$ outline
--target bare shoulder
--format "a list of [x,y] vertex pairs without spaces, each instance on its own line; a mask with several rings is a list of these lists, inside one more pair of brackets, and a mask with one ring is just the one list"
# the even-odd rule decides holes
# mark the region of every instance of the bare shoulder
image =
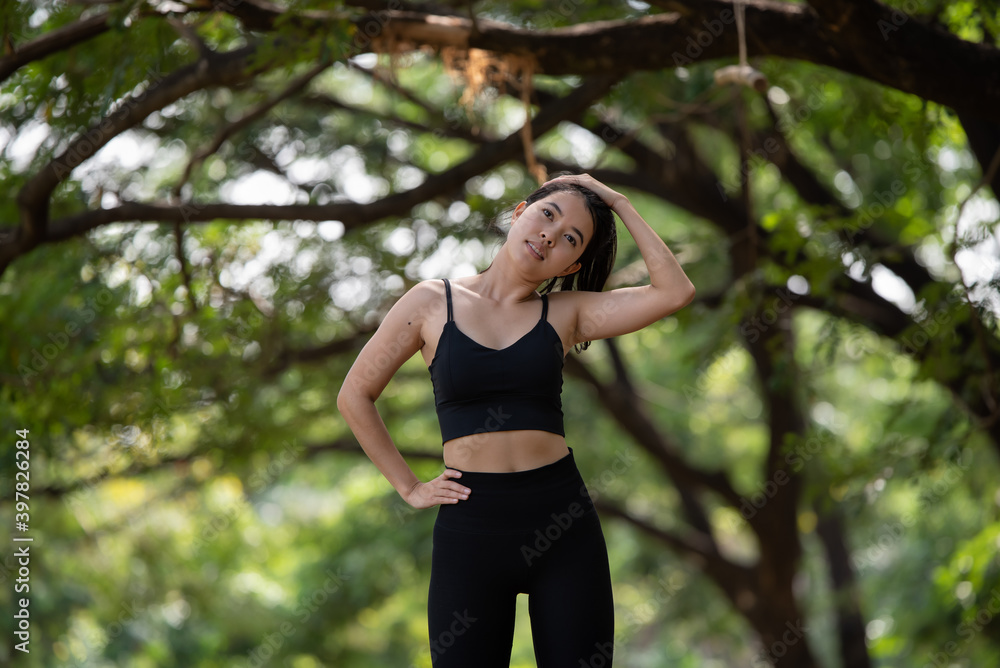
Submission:
[[426,299],[431,298],[436,295],[444,295],[444,281],[440,279],[426,279],[420,281],[412,286],[403,296],[412,299]]
[[423,281],[412,287],[397,300],[389,310],[370,339],[366,342],[345,378],[341,394],[359,394],[374,401],[381,393],[397,370],[415,353],[425,347],[424,333],[429,330],[427,323],[435,317],[436,306],[435,301],[444,301],[431,281]]
[[390,310],[390,314],[399,317],[404,317],[415,324],[421,323],[429,318],[433,320],[438,313],[443,313],[445,309],[445,292],[443,280],[435,279],[421,280],[400,297]]

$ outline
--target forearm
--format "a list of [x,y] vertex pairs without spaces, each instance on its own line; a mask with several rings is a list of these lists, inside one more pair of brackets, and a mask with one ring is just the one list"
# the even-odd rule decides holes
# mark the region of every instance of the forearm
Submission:
[[654,231],[625,197],[621,197],[615,204],[613,209],[625,225],[635,242],[646,265],[649,274],[650,282],[654,289],[668,291],[675,294],[678,290],[694,292],[694,286],[669,248],[659,235]]
[[372,400],[358,395],[350,395],[337,402],[339,410],[364,451],[382,474],[405,500],[408,494],[420,481],[410,468],[393,442],[383,421]]

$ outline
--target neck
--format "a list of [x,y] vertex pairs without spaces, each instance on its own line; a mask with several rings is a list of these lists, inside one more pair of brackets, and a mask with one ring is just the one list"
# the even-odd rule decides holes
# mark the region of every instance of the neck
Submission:
[[538,284],[517,274],[509,263],[503,262],[502,251],[494,260],[490,267],[481,274],[477,275],[471,287],[483,297],[499,303],[513,303],[531,300],[535,298]]

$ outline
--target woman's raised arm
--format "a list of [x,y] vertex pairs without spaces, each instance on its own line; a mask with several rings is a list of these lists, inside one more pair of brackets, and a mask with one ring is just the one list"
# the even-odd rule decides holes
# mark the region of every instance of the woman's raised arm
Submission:
[[624,288],[602,292],[570,291],[566,297],[575,306],[576,324],[573,344],[621,335],[639,330],[689,304],[695,296],[695,288],[666,244],[640,215],[626,197],[588,175],[562,175],[551,180],[574,182],[595,192],[606,202],[619,217],[634,239],[648,270],[650,285]]

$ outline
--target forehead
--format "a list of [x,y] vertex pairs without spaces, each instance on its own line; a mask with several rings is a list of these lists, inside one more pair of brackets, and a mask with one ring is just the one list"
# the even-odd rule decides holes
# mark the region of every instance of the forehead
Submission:
[[543,197],[541,201],[555,201],[563,210],[564,214],[569,215],[569,210],[578,215],[581,214],[589,216],[586,206],[584,198],[581,194],[571,191],[562,190],[551,193],[547,196]]

